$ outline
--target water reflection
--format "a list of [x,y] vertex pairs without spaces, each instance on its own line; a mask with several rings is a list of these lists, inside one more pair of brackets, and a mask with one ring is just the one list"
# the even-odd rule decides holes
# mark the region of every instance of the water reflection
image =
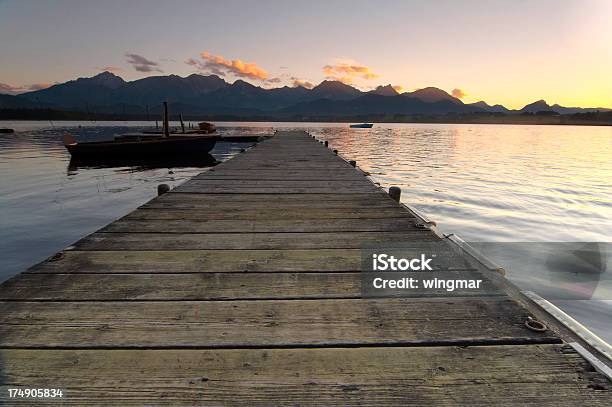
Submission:
[[92,169],[129,167],[131,171],[144,171],[152,169],[182,167],[203,168],[215,166],[219,163],[214,156],[207,154],[201,154],[192,156],[168,157],[141,158],[119,157],[110,157],[106,158],[100,157],[83,157],[77,158],[73,157],[69,160],[67,175],[76,175],[79,169]]
[[397,185],[403,189],[401,200],[434,217],[445,233],[458,233],[468,241],[612,241],[612,128],[607,127],[405,124],[377,124],[372,130],[324,127],[312,128],[317,137],[327,140],[345,157],[357,160],[359,165],[385,186]]
[[506,243],[484,242],[473,242],[469,244],[490,259],[495,259],[496,263],[503,266],[507,271],[514,282],[524,288],[535,292],[549,300],[612,300],[612,273],[610,269],[610,264],[612,253],[612,244],[599,242],[564,242],[560,243],[540,242]]

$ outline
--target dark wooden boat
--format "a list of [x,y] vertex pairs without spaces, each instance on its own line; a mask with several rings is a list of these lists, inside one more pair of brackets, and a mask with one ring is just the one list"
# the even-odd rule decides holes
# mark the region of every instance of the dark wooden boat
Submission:
[[8,128],[0,128],[0,134],[10,134],[14,133],[14,129]]
[[131,135],[128,137],[119,137],[113,140],[107,141],[89,142],[79,143],[70,135],[64,135],[64,145],[72,157],[165,157],[185,155],[204,154],[209,152],[214,146],[216,142],[215,138],[208,136],[178,135],[139,137],[135,135]]
[[[168,107],[168,103],[164,102],[163,130],[161,134],[128,134],[117,136],[114,140],[78,143],[70,134],[64,135],[64,144],[72,157],[95,157],[104,158],[127,157],[136,158],[192,156],[202,154],[207,154],[214,146],[217,138],[206,135],[191,135],[185,134],[184,125],[181,117],[182,133],[170,133]],[[204,126],[200,123],[201,130],[209,129],[198,134],[216,131],[214,125],[206,123],[210,126]]]

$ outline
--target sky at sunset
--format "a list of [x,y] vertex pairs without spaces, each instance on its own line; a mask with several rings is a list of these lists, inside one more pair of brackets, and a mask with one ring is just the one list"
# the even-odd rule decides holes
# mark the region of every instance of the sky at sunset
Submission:
[[325,79],[337,79],[365,90],[390,83],[400,90],[413,90],[428,86],[436,86],[462,98],[466,103],[481,100],[511,108],[519,108],[538,99],[567,106],[612,107],[612,0],[554,1],[334,1],[155,1],[67,1],[0,0],[0,93],[18,93],[109,70],[127,80],[162,74],[188,75],[192,73],[216,74],[231,82],[242,79],[263,87],[315,85]]

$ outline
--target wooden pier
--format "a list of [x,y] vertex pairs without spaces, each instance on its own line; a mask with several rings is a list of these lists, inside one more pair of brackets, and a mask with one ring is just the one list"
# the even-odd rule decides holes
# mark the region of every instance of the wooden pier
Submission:
[[[477,265],[455,269],[461,276],[478,276],[487,282],[479,294],[447,295],[443,292],[409,298],[362,298],[360,288],[361,248],[366,243],[439,241],[444,238],[421,226],[414,213],[400,205],[359,170],[304,132],[281,132],[248,151],[197,176],[0,286],[0,405],[127,406],[297,405],[302,406],[441,406],[450,405],[517,406],[612,406],[611,384],[566,343],[571,335],[518,294],[518,290],[496,273]],[[63,398],[37,400],[7,397],[9,388],[62,388]],[[549,326],[543,333],[527,329],[524,323],[530,315]]]

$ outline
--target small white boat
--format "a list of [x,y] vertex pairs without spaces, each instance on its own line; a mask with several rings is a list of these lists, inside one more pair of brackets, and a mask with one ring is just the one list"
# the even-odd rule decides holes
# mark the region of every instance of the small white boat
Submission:
[[359,124],[352,124],[351,123],[350,128],[371,128],[373,127],[373,123],[361,123]]

